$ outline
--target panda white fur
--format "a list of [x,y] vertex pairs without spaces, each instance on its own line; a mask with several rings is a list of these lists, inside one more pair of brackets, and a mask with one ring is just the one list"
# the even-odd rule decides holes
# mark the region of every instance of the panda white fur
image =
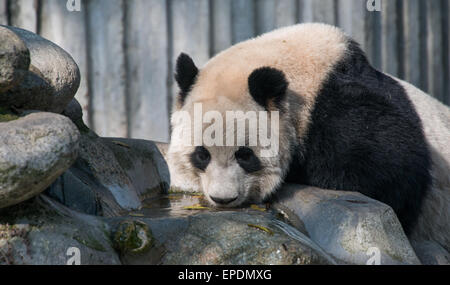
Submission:
[[278,190],[283,180],[328,189],[357,191],[390,205],[396,213],[406,233],[412,238],[434,240],[450,251],[450,109],[407,83],[377,71],[369,63],[357,44],[337,28],[322,24],[301,24],[277,30],[238,44],[218,54],[199,70],[188,55],[182,53],[177,61],[176,77],[180,90],[175,111],[185,111],[193,116],[195,104],[201,103],[203,113],[213,110],[225,116],[227,111],[279,111],[279,128],[274,132],[279,134],[279,151],[274,157],[259,157],[262,146],[206,146],[183,141],[186,137],[174,135],[187,130],[193,134],[206,129],[209,123],[196,128],[194,123],[181,120],[174,114],[172,118],[172,140],[167,153],[172,185],[185,190],[202,191],[211,203],[223,207],[234,207],[265,200]]

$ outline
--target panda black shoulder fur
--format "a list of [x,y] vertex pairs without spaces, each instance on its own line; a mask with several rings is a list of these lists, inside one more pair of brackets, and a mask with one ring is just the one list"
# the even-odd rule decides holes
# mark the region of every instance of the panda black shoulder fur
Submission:
[[167,155],[173,185],[186,190],[202,191],[212,204],[228,207],[233,207],[252,202],[260,202],[275,192],[283,181],[287,181],[315,186],[326,189],[357,191],[390,205],[396,213],[408,236],[434,240],[450,251],[450,112],[449,108],[405,82],[382,73],[372,67],[357,44],[335,27],[322,24],[302,24],[277,30],[238,44],[215,56],[200,71],[189,56],[183,54],[177,59],[176,79],[181,89],[175,110],[194,114],[195,104],[201,103],[202,112],[215,111],[225,116],[228,111],[279,111],[278,137],[280,151],[273,157],[258,156],[262,146],[206,146],[185,141],[185,136],[174,135],[187,130],[193,135],[206,129],[209,124],[203,124],[199,127],[178,118],[176,111],[172,117],[172,139]]

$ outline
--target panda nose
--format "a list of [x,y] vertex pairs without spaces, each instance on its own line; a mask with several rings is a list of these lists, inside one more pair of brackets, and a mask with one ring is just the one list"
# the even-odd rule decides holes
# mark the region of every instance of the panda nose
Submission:
[[215,203],[224,205],[229,204],[237,199],[239,197],[229,198],[219,198],[211,196],[210,197]]

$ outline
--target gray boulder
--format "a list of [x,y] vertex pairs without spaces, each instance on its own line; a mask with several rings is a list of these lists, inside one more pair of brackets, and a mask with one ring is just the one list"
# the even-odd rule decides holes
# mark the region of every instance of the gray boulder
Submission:
[[[138,221],[126,221],[125,227],[122,219],[111,219],[111,224],[116,223],[114,238],[116,245],[118,240],[128,240],[128,247],[121,242],[119,248],[122,262],[126,264],[157,264],[180,265],[271,265],[335,264],[334,260],[324,252],[307,237],[295,229],[275,219],[268,213],[245,211],[238,212],[209,212],[183,217],[143,218]],[[133,239],[129,237],[140,236],[140,239]]]
[[74,254],[78,254],[81,265],[102,264],[295,264],[335,264],[334,259],[328,255],[306,236],[294,228],[277,219],[271,213],[252,210],[242,210],[222,212],[211,211],[175,217],[169,215],[159,218],[139,218],[125,217],[105,218],[82,214],[71,210],[43,195],[0,211],[0,264],[27,264],[62,265],[74,262]]
[[0,26],[0,94],[14,87],[20,83],[28,71],[30,63],[30,54],[24,42],[16,35],[12,31]]
[[[18,109],[29,110],[38,110],[58,113],[62,112],[75,95],[80,83],[80,73],[77,65],[69,54],[55,44],[31,32],[14,27],[4,26],[0,26],[2,30],[7,29],[13,33],[24,42],[30,53],[31,63],[20,84],[0,93],[0,104],[7,107],[13,106]],[[16,38],[11,35],[11,39]]]
[[[83,171],[83,166],[80,166],[76,163],[55,181],[45,192],[48,196],[61,203],[73,210],[82,213],[97,216],[103,216],[105,207],[106,213],[110,213],[108,206],[113,203],[114,199],[113,195],[109,195],[108,190],[104,188],[99,184],[90,176]],[[121,210],[118,205],[114,204],[116,212],[114,213],[118,215]],[[103,206],[105,201],[111,201],[107,206]]]
[[39,194],[43,191],[71,166],[78,154],[79,133],[74,124],[64,116],[50,113],[35,113],[4,123],[0,123],[0,176],[0,208],[2,208],[19,203]]
[[77,126],[81,129],[80,150],[79,157],[72,167],[53,183],[47,192],[49,196],[69,207],[83,213],[110,217],[119,216],[142,207],[142,201],[156,197],[161,194],[167,193],[170,183],[170,178],[167,165],[154,143],[150,141],[113,138],[101,138],[91,131],[79,119]]
[[414,239],[411,243],[414,249],[422,264],[427,265],[450,265],[450,253],[436,242],[428,240],[429,241],[414,241]]
[[0,264],[29,265],[57,265],[76,264],[77,254],[81,265],[106,264],[121,264],[118,255],[112,247],[110,236],[110,227],[103,221],[95,217],[81,214],[70,210],[49,199],[44,196],[40,196],[18,205],[0,211]]
[[65,116],[66,116],[72,120],[75,123],[79,122],[83,117],[83,113],[82,108],[78,101],[75,98],[71,100],[64,110],[62,114]]
[[154,198],[161,194],[167,194],[170,186],[170,175],[167,164],[155,143],[151,141],[134,139],[112,138],[102,138],[102,140],[111,150],[121,166],[130,178],[141,200]]
[[382,264],[421,264],[413,250],[394,212],[389,206],[356,192],[350,192],[326,190],[311,187],[295,185],[285,185],[278,194],[278,203],[289,209],[303,222],[310,238],[329,254],[345,263],[352,264],[376,264],[377,260]]

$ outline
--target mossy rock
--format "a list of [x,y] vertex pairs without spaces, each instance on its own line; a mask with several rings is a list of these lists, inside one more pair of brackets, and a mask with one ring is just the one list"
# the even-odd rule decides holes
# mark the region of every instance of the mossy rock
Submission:
[[96,217],[82,214],[72,211],[44,196],[40,196],[17,205],[0,210],[0,264],[31,265],[66,265],[72,256],[67,253],[70,248],[78,248],[80,255],[80,261],[82,265],[103,264],[121,264],[120,259],[112,245],[110,238],[110,227],[102,220]]
[[13,121],[18,119],[20,117],[16,114],[15,114],[10,110],[6,108],[2,107],[0,107],[0,123],[3,123]]
[[139,221],[121,221],[118,226],[116,230],[113,235],[113,245],[115,249],[119,251],[122,255],[129,254],[141,254],[145,253],[150,249],[153,244],[153,236],[151,231],[148,226],[144,223]]
[[[0,208],[6,207],[20,203],[43,192],[51,184],[67,169],[72,165],[78,154],[78,148],[79,132],[70,120],[58,114],[40,112],[31,114],[6,123],[0,123],[0,176]],[[16,118],[10,113],[7,118]]]

